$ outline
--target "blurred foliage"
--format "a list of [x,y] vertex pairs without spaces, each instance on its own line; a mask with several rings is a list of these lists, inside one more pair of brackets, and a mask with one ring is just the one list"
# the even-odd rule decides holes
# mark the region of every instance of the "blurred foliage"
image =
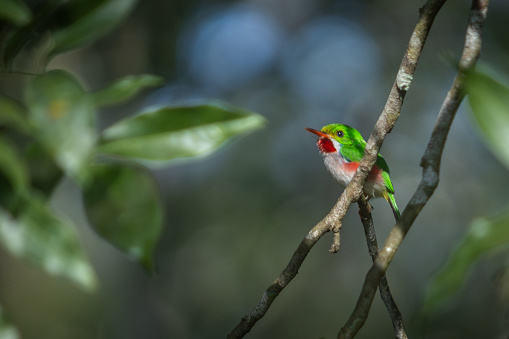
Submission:
[[47,204],[45,199],[37,196],[37,191],[29,195],[19,198],[23,200],[17,204],[15,213],[12,209],[2,208],[0,215],[0,242],[10,253],[27,261],[43,269],[51,274],[67,277],[85,289],[92,291],[96,285],[94,272],[83,251],[73,228],[69,222],[57,216]]
[[108,154],[151,160],[166,161],[178,158],[195,156],[209,152],[234,135],[245,133],[260,126],[264,122],[261,117],[222,103],[210,103],[188,106],[182,106],[178,108],[158,108],[153,111],[148,111],[141,115],[126,119],[106,129],[102,135],[102,142],[98,151]]
[[26,6],[24,3],[19,0],[4,0],[0,8],[0,17],[10,22],[14,25],[18,26],[22,26],[28,24],[31,19],[32,14],[30,10]]
[[485,255],[509,243],[509,211],[505,211],[498,216],[487,218],[482,218],[474,220],[466,233],[451,253],[445,265],[429,284],[423,308],[423,314],[427,314],[433,311],[459,290],[468,278],[469,274],[472,270],[473,266],[482,255]]
[[150,271],[154,270],[153,250],[159,237],[161,230],[163,212],[157,194],[157,190],[154,180],[146,170],[130,166],[108,165],[97,165],[91,168],[92,178],[83,191],[85,207],[93,228],[105,239],[109,241],[128,254],[137,259]]
[[106,88],[92,92],[89,97],[95,107],[114,105],[129,99],[136,95],[142,88],[149,87],[159,86],[163,84],[163,78],[148,74],[142,75],[130,75],[116,80]]
[[10,322],[4,314],[4,312],[1,306],[0,307],[0,338],[5,339],[15,339],[19,338],[19,334],[17,330]]
[[59,7],[60,14],[58,18],[63,20],[63,25],[54,30],[53,37],[54,41],[51,53],[53,55],[84,46],[99,38],[123,21],[133,8],[137,1],[135,0],[91,0],[87,1],[58,1],[66,6]]
[[31,128],[31,134],[47,153],[66,174],[85,180],[87,166],[93,151],[96,138],[92,110],[84,90],[77,80],[70,73],[60,70],[52,70],[34,78],[29,87],[26,95],[27,119]]
[[[493,217],[485,217],[474,220],[469,226],[468,230],[451,253],[446,263],[429,283],[423,306],[423,315],[435,310],[460,289],[467,279],[479,257],[489,254],[498,249],[503,245],[509,245],[509,205],[504,211]],[[466,90],[472,112],[472,120],[491,151],[509,171],[509,88],[486,73],[471,70],[466,76]],[[509,285],[509,279],[507,275],[501,275],[500,285]],[[509,77],[504,76],[505,82],[509,81]],[[498,72],[499,76],[504,73]]]
[[[472,118],[480,133],[484,138],[488,147],[499,160],[509,171],[509,87],[498,81],[486,73],[476,72],[471,72],[467,77],[467,90],[469,102],[472,109]],[[497,72],[505,83],[509,83],[509,76],[504,76],[502,72]]]
[[[154,250],[162,230],[163,210],[154,178],[146,168],[134,162],[141,158],[165,161],[208,153],[233,136],[246,133],[262,126],[265,122],[259,115],[217,102],[202,102],[198,105],[182,107],[162,107],[153,112],[142,113],[115,124],[102,133],[98,133],[96,118],[98,107],[118,104],[133,97],[142,89],[162,85],[163,78],[149,74],[127,76],[117,80],[102,90],[87,92],[75,75],[65,70],[44,70],[50,57],[91,43],[111,30],[125,19],[137,1],[132,0],[64,1],[54,0],[40,3],[31,9],[21,1],[10,0],[0,2],[0,13],[2,28],[0,57],[3,62],[3,72],[30,78],[22,101],[0,94],[0,127],[3,135],[0,140],[0,242],[8,252],[31,263],[49,273],[66,277],[86,290],[93,291],[96,285],[96,277],[71,223],[57,214],[48,204],[55,186],[67,177],[73,179],[82,188],[85,208],[92,227],[97,234],[139,262],[151,273],[154,269]],[[32,58],[42,58],[40,74],[28,74],[34,70],[12,69],[20,52],[30,43]],[[0,338],[17,336],[0,313]],[[33,50],[33,46],[42,46],[42,51]],[[39,45],[33,41],[40,39],[43,43]]]

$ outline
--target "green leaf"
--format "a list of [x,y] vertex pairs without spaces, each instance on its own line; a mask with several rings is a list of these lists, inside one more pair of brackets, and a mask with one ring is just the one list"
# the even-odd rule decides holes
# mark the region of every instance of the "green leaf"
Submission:
[[153,256],[154,248],[160,236],[162,225],[162,212],[154,179],[146,170],[136,167],[112,165],[97,165],[92,168],[92,179],[83,191],[86,211],[92,226],[99,235],[138,261],[149,271],[153,271],[155,266]]
[[423,306],[423,313],[427,314],[435,309],[446,301],[451,296],[459,290],[463,283],[468,277],[469,273],[479,257],[497,249],[501,246],[509,243],[509,207],[506,211],[492,218],[481,218],[473,221],[470,226],[468,231],[450,255],[446,263],[429,284],[427,290]]
[[72,225],[65,220],[56,216],[48,206],[40,198],[34,197],[26,201],[22,209],[15,218],[7,211],[0,209],[0,243],[12,254],[29,262],[51,274],[68,278],[82,288],[88,291],[94,290],[96,283],[95,275],[79,243]]
[[14,327],[6,316],[1,306],[0,307],[0,338],[5,339],[16,339],[20,338],[20,336],[18,330]]
[[26,110],[21,104],[14,100],[5,96],[0,95],[0,126],[6,126],[11,127],[18,131],[26,134],[29,133],[29,127],[26,120]]
[[18,0],[2,0],[0,7],[0,17],[8,21],[17,26],[22,26],[30,22],[31,18],[31,13],[24,3]]
[[28,90],[27,100],[30,121],[34,130],[34,135],[64,171],[78,178],[83,177],[88,166],[88,162],[95,143],[96,136],[93,121],[93,113],[87,97],[78,81],[70,73],[60,70],[53,70],[35,78]]
[[90,93],[91,100],[94,106],[104,106],[116,104],[129,99],[135,95],[144,88],[149,87],[161,86],[165,80],[161,77],[148,74],[144,74],[142,75],[130,75],[117,80],[104,89]]
[[[93,5],[89,5],[86,11],[76,11],[81,15],[68,26],[54,33],[54,48],[52,54],[57,54],[89,44],[110,31],[125,19],[136,3],[136,0],[102,0],[100,1],[94,1]],[[77,6],[82,6],[78,2]]]
[[21,160],[13,144],[6,139],[0,136],[0,171],[8,178],[15,193],[19,195],[23,195],[27,193],[28,187],[28,176],[27,171],[25,165]]
[[233,136],[249,132],[264,125],[265,119],[259,115],[222,103],[215,102],[206,104],[175,107],[167,107],[154,110],[119,122],[104,131],[99,151],[108,154],[151,160],[166,161],[178,158],[195,156],[209,152],[220,145]]
[[[55,21],[54,15],[62,4],[70,0],[47,0],[49,1],[42,2],[28,24],[14,31],[12,35],[7,37],[5,47],[3,51],[2,59],[7,69],[11,69],[14,60],[26,45],[30,42],[32,46],[36,45],[40,45],[41,41],[37,42],[35,41],[47,39],[50,34],[45,34],[47,30],[47,24]],[[45,50],[41,55],[40,50],[35,62],[39,64],[46,64],[47,54]],[[34,34],[34,32],[38,32],[38,34]]]
[[466,87],[469,98],[469,102],[473,112],[473,118],[492,152],[509,170],[509,88],[486,74],[476,72],[472,72],[467,75]]
[[25,164],[20,158],[14,145],[7,139],[0,137],[0,206],[7,209],[12,213],[16,213],[19,209],[21,203],[28,192],[28,187],[29,187],[27,170]]
[[36,189],[46,197],[50,196],[57,185],[61,180],[63,176],[63,172],[57,165],[52,157],[48,155],[39,143],[34,142],[29,144],[28,144],[25,150],[24,159],[27,165],[28,171],[29,173],[31,186]]

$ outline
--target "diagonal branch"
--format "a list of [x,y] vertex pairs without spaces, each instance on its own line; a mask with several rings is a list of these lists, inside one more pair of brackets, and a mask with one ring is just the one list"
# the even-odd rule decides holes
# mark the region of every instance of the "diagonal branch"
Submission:
[[[390,316],[392,321],[395,333],[397,339],[406,339],[408,338],[404,328],[402,316],[392,296],[386,276],[384,275],[380,281],[379,286],[380,294]],[[373,261],[375,261],[378,254],[378,244],[371,212],[371,207],[364,197],[362,197],[358,200],[359,210],[359,215],[363,224],[369,253]]]
[[[328,231],[333,219],[339,211],[335,211],[338,202],[333,210],[321,221],[317,225],[311,229],[301,242],[286,267],[282,272],[266,290],[263,294],[261,299],[255,308],[245,315],[234,329],[228,334],[227,338],[241,338],[250,331],[257,321],[263,317],[268,310],[273,301],[292,279],[297,275],[298,271],[307,255],[316,242]],[[343,215],[347,212],[344,210]]]
[[333,242],[330,251],[334,253],[338,251],[340,246],[340,231],[343,219],[351,203],[357,201],[362,193],[362,189],[368,174],[375,162],[383,140],[393,127],[399,115],[405,94],[409,87],[425,42],[434,19],[445,0],[428,0],[421,9],[419,18],[413,32],[386,105],[367,144],[363,159],[352,181],[344,191],[327,216],[311,229],[301,242],[283,271],[265,291],[257,305],[243,317],[237,326],[229,333],[228,338],[241,338],[250,331],[257,321],[265,315],[273,301],[286,286],[297,274],[299,269],[310,250],[321,237],[330,230],[334,231]]
[[333,242],[330,252],[334,253],[338,251],[340,246],[340,231],[343,219],[350,205],[361,197],[363,187],[369,172],[376,161],[379,150],[385,137],[392,129],[400,113],[404,97],[409,88],[420,56],[434,19],[441,7],[446,0],[428,0],[420,10],[420,15],[411,37],[384,110],[378,120],[374,130],[367,143],[363,158],[357,171],[352,180],[329,213],[317,224],[312,228],[301,242],[284,270],[265,291],[257,305],[248,313],[244,316],[234,329],[228,334],[228,338],[241,338],[250,331],[257,321],[265,315],[272,303],[279,294],[297,274],[299,269],[310,250],[321,237],[330,230],[334,231]]
[[402,220],[394,226],[376,260],[368,272],[356,306],[347,322],[338,334],[338,338],[353,338],[365,322],[378,285],[385,273],[396,251],[416,218],[433,193],[438,185],[439,173],[441,158],[449,130],[458,108],[464,96],[463,88],[464,84],[465,72],[474,67],[476,62],[479,57],[482,39],[482,28],[486,17],[489,0],[473,0],[463,52],[459,64],[458,74],[441,107],[436,123],[426,150],[421,161],[423,172],[422,179],[416,191],[402,214]]
[[[368,139],[364,154],[356,173],[340,198],[341,201],[344,196],[351,197],[348,203],[347,209],[351,202],[357,201],[362,193],[362,188],[369,172],[375,163],[382,144],[386,136],[393,128],[400,114],[404,98],[410,86],[421,53],[436,15],[446,0],[428,0],[423,7],[419,10],[420,14],[416,25],[412,33],[405,55],[404,55],[394,83],[383,111],[379,117],[370,138]],[[338,234],[341,226],[341,220],[337,220],[332,229],[335,234]],[[334,241],[330,251],[336,253],[339,249],[339,242]]]

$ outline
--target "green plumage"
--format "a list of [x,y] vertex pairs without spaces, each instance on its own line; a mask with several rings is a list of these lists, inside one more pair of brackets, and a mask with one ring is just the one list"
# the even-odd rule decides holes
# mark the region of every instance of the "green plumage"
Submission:
[[394,214],[396,221],[400,221],[401,220],[401,216],[397,205],[393,193],[387,193],[387,197],[388,196],[386,199],[389,203],[390,204]]
[[[346,125],[338,124],[332,124],[326,126],[322,128],[322,132],[326,133],[332,136],[335,140],[339,142],[342,146],[340,151],[345,160],[349,162],[359,162],[362,158],[366,145],[366,143],[362,136],[357,130]],[[338,137],[338,132],[343,132],[343,137]]]
[[[324,126],[321,130],[321,132],[326,134],[328,138],[333,139],[341,145],[339,152],[346,163],[359,163],[363,156],[366,145],[366,142],[357,130],[347,125],[341,124],[332,124]],[[375,166],[381,170],[381,175],[383,183],[378,181],[381,179],[377,179],[378,185],[383,185],[382,192],[381,192],[374,196],[383,196],[389,203],[393,211],[395,217],[398,222],[400,219],[400,213],[394,197],[394,190],[390,176],[390,170],[384,158],[379,153]],[[341,169],[337,169],[333,174],[343,171]]]

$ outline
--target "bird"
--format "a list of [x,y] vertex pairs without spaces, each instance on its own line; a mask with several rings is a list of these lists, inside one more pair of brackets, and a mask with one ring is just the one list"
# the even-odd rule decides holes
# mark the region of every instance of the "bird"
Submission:
[[[356,129],[344,124],[330,124],[325,126],[320,130],[309,128],[304,128],[308,131],[318,136],[317,146],[319,151],[323,157],[325,165],[336,181],[344,187],[351,181],[359,165],[364,153],[366,142],[360,133]],[[396,222],[400,221],[401,217],[394,195],[395,194],[388,165],[382,155],[378,154],[376,162],[369,174],[364,185],[363,192],[367,199],[383,197],[391,206]]]

